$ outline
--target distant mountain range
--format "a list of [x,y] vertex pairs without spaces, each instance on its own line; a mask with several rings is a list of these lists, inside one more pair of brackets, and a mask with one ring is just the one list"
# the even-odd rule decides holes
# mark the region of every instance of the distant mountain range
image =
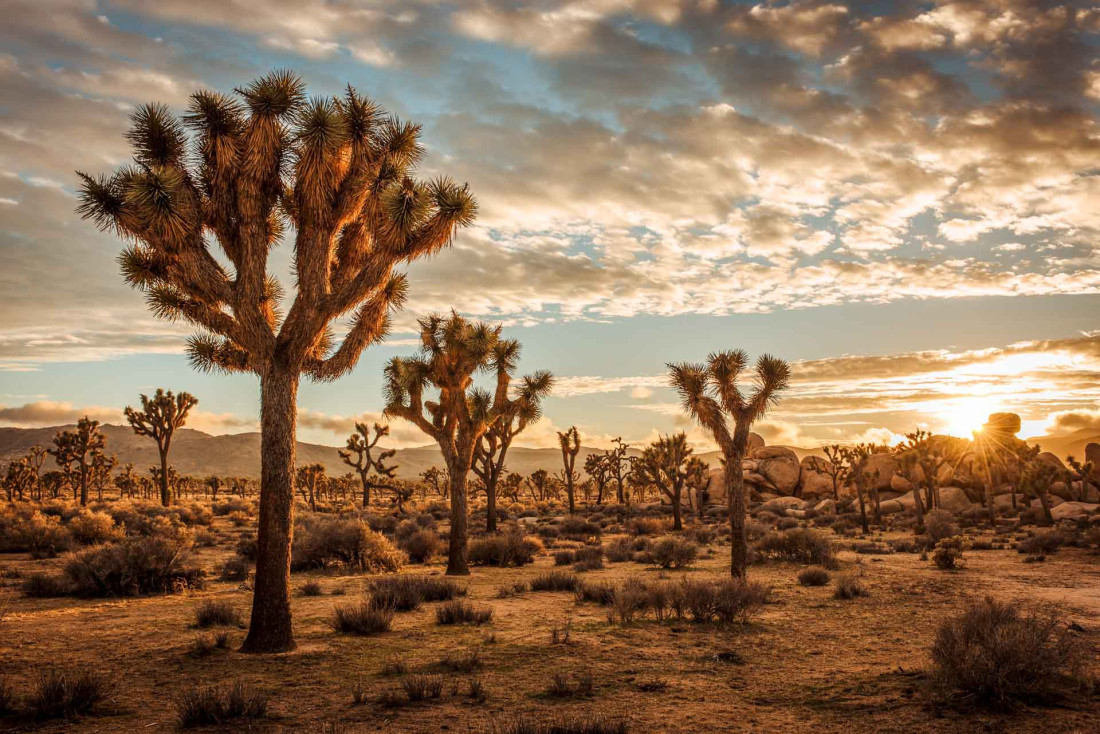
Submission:
[[[260,433],[213,435],[190,429],[180,429],[174,437],[170,460],[178,472],[188,475],[259,476]],[[122,465],[131,461],[137,470],[144,471],[158,463],[155,444],[149,439],[135,435],[129,427],[105,424],[101,429],[106,438],[108,451],[116,455]],[[52,446],[52,438],[58,431],[74,428],[70,425],[42,428],[0,428],[0,466],[27,453],[32,445]],[[556,474],[562,467],[560,451],[556,448],[530,448],[514,447],[509,450],[507,464],[509,470],[527,475],[541,468]],[[399,478],[414,479],[431,466],[443,467],[441,454],[436,446],[424,446],[398,450],[395,459]],[[1068,453],[1082,459],[1085,445],[1090,442],[1100,443],[1100,436],[1086,430],[1065,436],[1032,438],[1028,441],[1064,458]],[[337,447],[298,442],[297,447],[298,464],[321,463],[330,476],[338,476],[351,469],[341,461]],[[579,472],[588,454],[602,453],[602,449],[582,447],[576,463]],[[714,451],[698,455],[712,467],[719,467],[720,452]],[[790,447],[800,458],[806,455],[821,455],[819,450]],[[629,455],[636,456],[641,453],[638,449],[629,449]]]

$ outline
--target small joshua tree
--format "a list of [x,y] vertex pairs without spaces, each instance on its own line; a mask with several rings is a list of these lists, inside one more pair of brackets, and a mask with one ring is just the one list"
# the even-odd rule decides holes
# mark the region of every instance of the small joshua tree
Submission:
[[611,479],[611,466],[606,454],[600,454],[592,453],[585,458],[584,469],[594,483],[597,491],[596,496],[596,504],[602,504],[606,488]]
[[669,364],[670,382],[679,393],[686,411],[712,435],[722,452],[726,467],[725,480],[731,531],[731,575],[736,578],[745,578],[748,550],[745,529],[746,506],[742,467],[751,427],[778,400],[778,394],[789,385],[790,371],[786,362],[768,355],[761,356],[755,365],[755,390],[747,398],[736,385],[747,364],[747,355],[741,349],[711,354],[706,364]]
[[[685,486],[687,490],[689,505],[693,507],[698,518],[702,518],[709,500],[709,495],[708,491],[710,479],[708,465],[700,458],[692,456],[687,459],[684,468],[686,479]],[[692,505],[692,497],[694,497],[694,505]]]
[[827,461],[822,470],[831,478],[834,501],[839,501],[839,488],[848,482],[848,468],[844,457],[843,448],[839,445],[835,444],[822,447]]
[[48,450],[79,492],[79,499],[82,506],[88,504],[88,493],[94,461],[105,445],[105,437],[99,430],[100,423],[85,416],[78,421],[76,430],[59,432],[53,440],[55,448]]
[[135,434],[152,438],[156,442],[160,460],[161,501],[163,506],[169,506],[171,497],[167,483],[168,458],[173,437],[176,430],[184,425],[190,411],[199,401],[190,394],[184,391],[178,394],[158,388],[152,399],[142,393],[140,397],[141,409],[137,410],[129,406],[125,408],[125,415]]
[[317,498],[324,486],[326,475],[324,466],[318,463],[298,467],[296,475],[296,483],[303,496],[303,500],[308,502],[312,511],[317,511]]
[[613,439],[613,448],[604,453],[611,476],[616,480],[617,500],[619,504],[625,504],[627,500],[625,489],[626,478],[630,475],[634,458],[627,455],[628,446],[619,436]]
[[862,532],[869,533],[869,526],[866,509],[865,491],[869,482],[873,482],[878,478],[867,471],[868,458],[875,452],[875,446],[866,442],[843,448],[844,461],[847,465],[847,472],[855,487],[860,509]]
[[572,426],[564,432],[557,432],[563,463],[562,478],[565,486],[570,514],[575,514],[575,486],[579,476],[575,470],[576,459],[581,447],[579,433],[576,427]]
[[1043,515],[1043,523],[1047,525],[1053,524],[1049,491],[1052,484],[1059,481],[1063,481],[1068,478],[1066,470],[1052,462],[1048,462],[1039,457],[1040,452],[1038,446],[1027,452],[1020,478],[1020,484],[1025,496],[1033,496],[1039,500]]
[[486,530],[491,533],[497,529],[496,503],[499,483],[504,470],[507,452],[516,436],[541,417],[541,401],[552,391],[553,377],[548,371],[539,371],[523,378],[517,390],[510,390],[511,380],[518,363],[521,348],[518,341],[501,339],[496,342],[492,361],[496,371],[497,388],[494,397],[494,410],[498,416],[479,440],[475,449],[473,469],[484,485],[486,497]]
[[212,501],[216,501],[219,492],[223,485],[223,480],[216,475],[210,475],[205,480],[205,485],[210,491]]
[[91,467],[91,471],[89,476],[91,484],[96,488],[98,501],[103,502],[103,491],[106,485],[110,482],[112,473],[118,463],[116,455],[108,455],[101,452],[96,452],[93,457]]
[[[425,184],[412,178],[422,154],[418,126],[398,121],[349,86],[343,97],[306,97],[303,82],[289,71],[274,71],[230,95],[204,91],[195,93],[182,125],[163,104],[138,107],[129,137],[136,161],[110,177],[82,176],[80,214],[136,243],[123,252],[121,262],[126,281],[145,291],[156,315],[188,320],[201,330],[188,344],[192,363],[200,369],[250,373],[259,377],[261,401],[261,483],[253,609],[244,652],[271,653],[294,649],[290,603],[290,554],[292,542],[297,389],[302,375],[330,382],[352,370],[365,348],[385,337],[389,311],[405,299],[407,282],[394,269],[449,246],[458,228],[473,223],[477,204],[468,189],[442,177]],[[268,256],[286,232],[291,232],[296,295],[286,311],[279,307],[284,290],[268,271]],[[335,347],[331,324],[346,314],[354,314],[342,342]],[[216,241],[229,268],[209,248]]]
[[1095,472],[1095,467],[1092,461],[1081,462],[1071,455],[1066,458],[1070,469],[1071,479],[1079,484],[1078,500],[1084,502],[1088,501],[1088,491],[1092,483]]
[[538,502],[546,501],[550,496],[552,490],[549,473],[544,469],[538,469],[527,477],[525,480],[528,484],[530,493],[533,499]]
[[[467,483],[477,442],[502,415],[500,406],[489,392],[472,386],[474,374],[484,371],[495,371],[497,378],[497,396],[508,387],[500,384],[507,371],[498,369],[496,347],[500,339],[501,327],[470,321],[453,312],[450,317],[435,315],[420,320],[422,352],[413,358],[393,358],[385,369],[386,414],[410,421],[439,444],[450,478],[451,518],[447,575],[468,575],[467,548],[468,532]],[[424,401],[424,390],[431,388],[438,389],[438,400]]]
[[645,448],[641,456],[634,464],[634,472],[639,480],[656,486],[670,501],[673,512],[673,530],[682,530],[681,508],[682,494],[688,480],[687,462],[692,452],[691,447],[687,445],[686,435],[682,432],[675,435],[662,437]]
[[[372,454],[382,437],[389,435],[389,426],[374,423],[373,427],[374,435],[371,439],[371,432],[366,424],[357,422],[355,426],[356,430],[347,439],[346,448],[338,451],[344,463],[352,467],[358,473],[362,487],[362,507],[369,508],[371,488],[391,488],[391,483],[398,465],[388,465],[384,462],[396,455],[396,449],[383,450],[374,458]],[[372,471],[384,480],[380,482],[371,480]]]

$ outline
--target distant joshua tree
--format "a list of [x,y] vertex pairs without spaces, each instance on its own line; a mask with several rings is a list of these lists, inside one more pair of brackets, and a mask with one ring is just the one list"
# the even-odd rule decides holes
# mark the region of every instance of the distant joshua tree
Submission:
[[682,432],[671,436],[663,436],[645,448],[641,456],[634,464],[634,471],[642,481],[653,485],[670,500],[673,513],[673,530],[682,530],[681,507],[683,491],[689,479],[687,463],[693,449],[687,445],[686,435]]
[[585,458],[584,469],[594,483],[596,490],[596,504],[602,504],[606,488],[612,477],[611,473],[612,468],[606,454],[591,453]]
[[1078,500],[1084,502],[1088,501],[1088,491],[1093,482],[1095,467],[1092,461],[1081,462],[1071,455],[1067,459],[1072,480],[1079,483]]
[[549,499],[552,491],[550,477],[548,473],[545,469],[538,469],[527,477],[525,481],[527,482],[531,496],[537,502],[542,502]]
[[752,424],[766,413],[767,409],[777,401],[779,393],[789,385],[790,372],[787,362],[765,354],[758,359],[755,370],[756,388],[746,399],[736,384],[747,364],[747,355],[741,349],[711,354],[706,364],[669,364],[670,382],[679,393],[686,411],[712,434],[726,462],[725,481],[731,529],[731,576],[745,578],[748,552],[745,530],[746,502],[741,468]]
[[848,482],[848,468],[846,463],[842,446],[835,444],[822,447],[827,461],[823,470],[831,479],[834,501],[839,501],[839,489]]
[[686,476],[685,485],[687,492],[689,507],[695,511],[697,517],[702,519],[709,500],[709,486],[710,478],[708,465],[700,458],[691,455],[686,461],[684,471]]
[[89,478],[92,485],[97,491],[97,500],[103,502],[103,491],[105,487],[111,480],[112,473],[118,463],[116,455],[108,455],[98,451],[93,457]]
[[176,430],[184,425],[190,411],[199,401],[190,394],[184,391],[178,394],[158,388],[152,398],[140,394],[141,409],[137,410],[129,406],[125,407],[125,415],[135,434],[152,438],[156,442],[160,460],[161,502],[164,507],[170,506],[171,497],[167,483],[168,458],[172,439]]
[[634,457],[627,456],[628,446],[620,437],[616,437],[613,441],[614,447],[605,453],[606,460],[611,477],[616,480],[617,500],[619,504],[625,504],[627,500],[625,489],[625,480],[631,472]]
[[85,416],[78,421],[76,430],[59,432],[54,439],[54,448],[49,450],[71,483],[75,492],[79,492],[79,500],[82,507],[88,503],[88,493],[93,464],[105,445],[106,438],[100,431],[98,421],[92,420]]
[[325,467],[319,463],[315,463],[299,467],[296,474],[296,483],[303,496],[304,500],[308,502],[312,511],[316,511],[318,494],[323,491],[326,478]]
[[581,447],[579,433],[576,427],[572,426],[564,432],[557,432],[563,463],[562,478],[567,496],[569,511],[570,515],[575,513],[575,485],[580,477],[575,470],[576,459]]
[[[477,444],[486,431],[503,415],[504,403],[499,402],[488,392],[472,385],[474,374],[484,371],[496,372],[496,396],[507,391],[507,370],[499,369],[497,345],[500,340],[501,327],[469,321],[453,312],[449,317],[434,315],[420,320],[422,352],[413,358],[393,358],[385,369],[386,415],[400,417],[410,421],[439,444],[450,478],[451,519],[447,575],[468,575],[467,548],[468,531],[467,482]],[[424,401],[425,388],[438,389],[438,401]]]
[[[243,652],[281,653],[294,647],[290,608],[290,560],[294,482],[297,387],[302,374],[322,382],[336,379],[354,367],[363,349],[385,337],[389,311],[404,301],[407,281],[393,269],[450,245],[457,228],[473,223],[477,204],[468,189],[442,177],[425,184],[411,177],[422,155],[419,126],[400,122],[349,86],[343,97],[306,97],[303,82],[289,71],[275,71],[236,91],[240,99],[215,92],[195,92],[182,125],[164,105],[143,105],[135,111],[129,135],[137,162],[106,178],[82,175],[80,214],[134,242],[120,257],[126,281],[145,291],[154,314],[173,319],[182,317],[202,330],[188,345],[193,364],[199,369],[255,373],[261,381],[261,498],[252,617]],[[284,288],[268,273],[268,256],[285,231],[294,231],[293,266],[298,293],[287,311],[279,307]],[[355,313],[343,342],[335,349],[330,324],[348,313]],[[224,266],[207,245],[216,241],[230,267]]]
[[[381,450],[376,457],[372,457],[372,453],[382,437],[389,435],[389,426],[374,423],[373,427],[374,435],[371,439],[371,431],[366,424],[356,422],[355,431],[347,438],[346,448],[338,451],[343,461],[357,472],[362,486],[362,508],[369,508],[371,488],[392,488],[391,483],[398,465],[388,465],[384,462],[396,455],[396,449]],[[381,482],[373,481],[370,477],[372,472],[383,478]]]
[[423,483],[429,487],[444,500],[448,500],[450,488],[450,480],[446,471],[433,466],[422,472],[420,476]]
[[539,371],[523,378],[517,390],[510,390],[512,377],[518,364],[521,347],[518,341],[513,339],[499,339],[494,347],[492,366],[496,373],[496,390],[494,396],[494,409],[498,416],[476,444],[474,456],[473,471],[484,484],[486,497],[486,530],[493,533],[497,528],[496,502],[499,482],[504,471],[507,452],[516,436],[541,417],[541,401],[552,391],[553,377],[548,371]]
[[1019,483],[1025,497],[1029,495],[1039,500],[1043,516],[1043,524],[1052,525],[1053,521],[1049,491],[1054,483],[1068,479],[1066,470],[1058,466],[1053,462],[1048,462],[1039,457],[1040,447],[1024,447],[1020,452],[1023,469],[1020,474]]

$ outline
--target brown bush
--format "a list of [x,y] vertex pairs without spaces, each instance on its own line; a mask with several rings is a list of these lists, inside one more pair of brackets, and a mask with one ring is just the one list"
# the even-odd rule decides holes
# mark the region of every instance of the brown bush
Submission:
[[292,569],[299,570],[317,568],[337,568],[367,573],[395,572],[400,569],[406,559],[403,553],[399,550],[385,537],[357,519],[347,519],[314,516],[296,523],[292,552]]
[[512,526],[502,533],[475,540],[469,545],[468,554],[469,562],[474,565],[509,567],[516,567],[532,563],[536,554],[543,550],[543,545],[537,538],[526,536],[519,526]]
[[223,724],[239,719],[255,720],[266,717],[268,701],[267,695],[238,681],[228,687],[204,686],[187,689],[180,695],[176,702],[178,722],[182,729]]
[[133,596],[156,593],[174,593],[202,587],[204,574],[202,570],[187,566],[190,538],[185,534],[174,537],[139,537],[84,550],[70,558],[65,565],[64,572],[74,595],[91,597],[112,596]]

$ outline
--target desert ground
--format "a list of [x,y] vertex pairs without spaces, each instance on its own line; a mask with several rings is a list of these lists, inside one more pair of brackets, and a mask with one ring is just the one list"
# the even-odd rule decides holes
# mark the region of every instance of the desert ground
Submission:
[[[721,524],[687,523],[684,533],[698,541],[698,557],[681,568],[662,568],[644,555],[585,571],[557,565],[553,553],[626,539],[640,547],[670,533],[661,507],[619,516],[590,507],[587,515],[603,532],[580,541],[560,538],[560,508],[551,506],[524,523],[546,548],[520,567],[475,566],[470,576],[454,579],[474,608],[493,610],[488,625],[437,625],[435,601],[394,615],[391,630],[367,636],[336,633],[330,624],[335,607],[364,598],[379,575],[331,569],[293,573],[296,651],[275,655],[245,655],[236,651],[245,633],[237,624],[196,630],[196,610],[206,601],[228,602],[246,622],[251,598],[249,582],[220,580],[219,572],[255,527],[240,516],[206,513],[189,564],[207,571],[200,588],[133,598],[29,598],[19,590],[34,573],[59,573],[67,558],[33,560],[28,553],[0,554],[5,614],[0,631],[3,679],[16,696],[26,695],[43,669],[96,670],[109,682],[108,699],[86,714],[58,719],[0,718],[0,728],[11,731],[168,731],[181,727],[177,704],[186,690],[203,685],[228,685],[239,681],[269,697],[266,718],[232,721],[211,730],[363,732],[507,731],[521,719],[587,718],[637,731],[889,732],[1090,732],[1100,718],[1100,699],[1088,691],[1055,703],[999,711],[944,702],[929,682],[930,648],[939,622],[986,595],[1012,604],[1053,604],[1088,651],[1087,675],[1100,671],[1100,557],[1086,539],[1039,556],[1021,554],[1013,546],[1036,532],[1034,528],[1008,529],[996,535],[978,527],[961,530],[965,550],[959,569],[943,570],[911,546],[914,533],[900,529],[863,535],[846,527],[812,529],[831,542],[837,561],[831,576],[857,577],[866,594],[848,599],[836,598],[833,584],[802,586],[797,577],[807,564],[760,558],[749,567],[749,580],[768,586],[767,601],[745,623],[717,624],[643,614],[626,623],[609,617],[609,607],[579,599],[573,591],[529,591],[530,582],[553,571],[594,585],[640,579],[650,584],[722,579],[729,574],[729,544],[721,539]],[[404,680],[420,674],[442,682],[440,696],[413,703],[399,695]],[[397,573],[445,579],[443,557],[404,566]],[[767,513],[750,523],[750,535],[772,531]],[[408,516],[430,525],[429,515],[410,508]],[[212,641],[219,632],[228,633],[220,648]]]

